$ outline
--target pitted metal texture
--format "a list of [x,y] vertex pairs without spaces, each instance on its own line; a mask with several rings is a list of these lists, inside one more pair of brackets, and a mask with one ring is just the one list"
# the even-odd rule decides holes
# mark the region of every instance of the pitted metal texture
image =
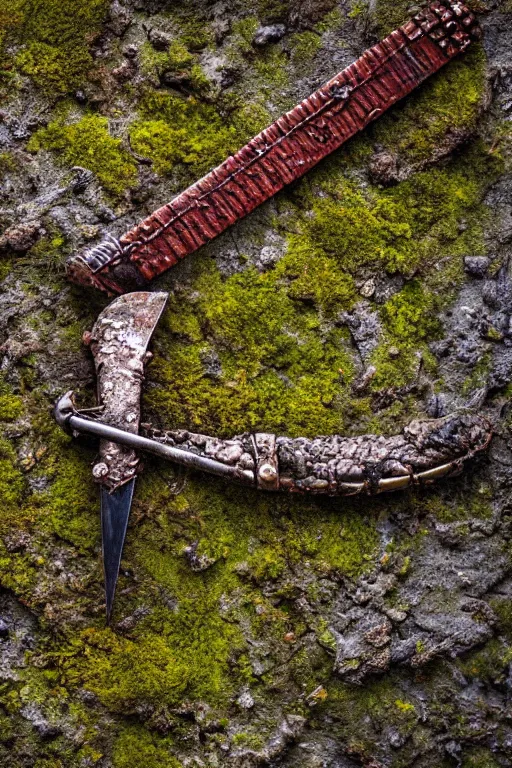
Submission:
[[[97,400],[102,409],[102,419],[113,426],[134,433],[138,433],[140,418],[140,402],[144,373],[144,366],[148,358],[147,350],[150,339],[167,301],[167,293],[137,292],[120,297],[111,303],[99,316],[91,332],[85,339],[90,344],[97,372]],[[139,461],[135,451],[103,439],[100,444],[100,459],[93,468],[93,475],[96,481],[107,487],[110,492],[133,478],[136,473]]]
[[389,437],[370,435],[354,437],[330,436],[310,438],[277,437],[266,433],[245,434],[226,440],[181,430],[161,431],[143,424],[141,433],[150,438],[235,467],[247,477],[250,472],[254,473],[254,484],[264,490],[283,490],[302,493],[320,493],[332,495],[374,494],[401,489],[417,484],[428,484],[436,479],[459,473],[464,462],[488,446],[492,433],[491,425],[478,415],[462,414],[434,420],[414,421],[398,435]]

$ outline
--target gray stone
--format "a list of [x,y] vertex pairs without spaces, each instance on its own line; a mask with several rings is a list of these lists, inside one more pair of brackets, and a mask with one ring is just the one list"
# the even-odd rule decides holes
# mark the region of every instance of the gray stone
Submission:
[[253,44],[258,47],[266,45],[270,43],[275,43],[282,39],[286,33],[286,28],[284,24],[274,24],[267,26],[262,26],[257,29],[253,39]]
[[464,259],[464,268],[467,273],[475,277],[482,278],[484,277],[490,263],[490,259],[483,256],[466,256]]

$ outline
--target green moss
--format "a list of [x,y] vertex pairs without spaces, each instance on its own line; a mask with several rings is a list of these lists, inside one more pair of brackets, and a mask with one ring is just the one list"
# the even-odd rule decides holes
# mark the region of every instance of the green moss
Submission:
[[11,172],[15,171],[18,166],[15,154],[11,152],[0,152],[0,172],[3,173]]
[[404,217],[402,207],[392,194],[379,195],[372,192],[366,196],[354,185],[341,177],[330,189],[331,195],[313,201],[313,217],[303,222],[303,233],[311,250],[322,251],[337,260],[339,269],[354,275],[364,268],[373,269],[378,265],[390,272],[402,271],[409,274],[416,266],[419,255],[415,257],[416,246],[412,238],[412,221],[410,216]]
[[48,492],[43,495],[40,502],[46,510],[46,524],[60,537],[72,543],[82,551],[89,549],[97,543],[99,534],[98,522],[98,495],[97,488],[92,481],[91,474],[90,454],[77,447],[68,445],[63,445],[61,458],[55,464],[56,471],[53,482]]
[[369,136],[373,141],[382,145],[383,149],[399,155],[403,162],[420,162],[430,158],[436,153],[449,150],[450,145],[457,141],[458,135],[469,135],[475,132],[477,121],[482,109],[486,78],[486,61],[483,49],[475,45],[463,56],[456,59],[424,84],[401,105],[377,122],[370,130]]
[[178,21],[180,29],[180,40],[191,52],[201,51],[207,48],[214,50],[216,45],[215,36],[211,23],[209,20],[197,16],[197,7],[192,6],[189,10],[190,16],[181,16]]
[[93,63],[89,50],[89,46],[99,32],[108,4],[105,0],[89,0],[77,4],[74,0],[25,0],[14,4],[18,16],[17,33],[23,46],[15,58],[16,66],[25,74],[31,76],[36,84],[50,94],[55,95],[65,94],[80,86]]
[[271,45],[263,48],[254,60],[253,65],[259,79],[261,91],[263,96],[271,97],[276,95],[276,89],[283,89],[288,85],[289,79],[289,75],[287,69],[288,57],[279,45]]
[[137,178],[136,165],[128,153],[123,149],[121,140],[111,136],[109,132],[108,119],[91,113],[77,122],[67,123],[60,117],[35,133],[27,145],[30,152],[46,149],[56,153],[57,160],[67,166],[80,165],[93,171],[102,185],[107,191],[117,195],[122,194],[126,188],[135,185]]
[[498,685],[504,684],[507,678],[509,665],[512,660],[512,648],[508,645],[504,643],[502,639],[497,638],[493,638],[485,645],[483,649],[468,654],[457,662],[464,675],[471,679],[486,680]]
[[310,31],[297,33],[290,39],[292,61],[296,67],[300,67],[314,58],[322,46],[322,41],[321,36]]
[[236,746],[243,746],[253,750],[258,750],[263,747],[264,743],[262,736],[254,733],[238,732],[232,738],[232,744]]
[[247,106],[235,111],[230,119],[226,120],[215,106],[199,101],[192,97],[185,99],[168,93],[153,91],[146,96],[141,105],[140,118],[130,126],[130,139],[133,150],[151,159],[157,173],[168,173],[178,164],[186,165],[189,176],[203,173],[224,160],[241,146],[252,131],[257,132],[268,122],[268,115],[257,107]]
[[[329,695],[325,702],[317,704],[317,713],[320,717],[326,712],[339,723],[338,735],[354,754],[374,754],[375,744],[379,733],[390,726],[400,733],[405,740],[412,735],[417,725],[418,715],[414,703],[397,698],[397,693],[401,693],[403,689],[398,680],[388,678],[366,683],[364,687],[359,688],[334,681],[329,685]],[[362,731],[358,724],[365,719],[372,723],[371,727]],[[406,762],[398,762],[397,765],[406,766]]]
[[498,625],[500,630],[510,642],[512,639],[512,600],[502,597],[492,598],[490,602],[492,608],[497,615],[500,623]]
[[3,86],[12,81],[14,75],[13,68],[12,57],[7,54],[7,46],[16,36],[22,26],[24,17],[22,0],[13,0],[11,3],[3,5],[0,9],[0,86]]
[[[35,279],[39,282],[54,281],[64,274],[64,263],[69,252],[66,246],[66,240],[57,228],[49,224],[46,229],[48,234],[38,239],[36,243],[31,247],[23,263],[24,269],[23,276],[27,283]],[[36,329],[44,334],[47,327],[49,318],[45,318],[42,324]],[[17,266],[21,260],[17,260]]]
[[234,23],[232,27],[232,44],[238,48],[240,53],[244,54],[248,54],[252,52],[252,43],[255,33],[259,26],[259,21],[257,17],[253,16],[250,16]]
[[348,18],[353,19],[357,18],[363,14],[368,10],[368,5],[360,0],[356,0],[352,3],[352,7],[348,13]]
[[12,394],[12,390],[0,377],[0,421],[14,421],[22,415],[24,409],[22,396]]
[[135,726],[123,728],[115,743],[113,753],[113,768],[180,768],[181,764],[169,751],[173,742],[168,738],[163,738],[149,732],[143,728]]
[[[318,33],[322,33],[335,30],[339,30],[345,20],[340,8],[334,7],[326,13],[320,21],[315,24],[315,29]],[[344,44],[340,39],[339,45],[343,48]]]
[[491,751],[484,748],[475,748],[470,751],[469,754],[465,755],[461,764],[461,768],[500,768],[500,763],[495,760]]
[[432,294],[425,290],[418,280],[413,280],[405,286],[403,290],[394,296],[383,306],[382,315],[386,328],[392,336],[402,339],[406,342],[418,343],[427,339],[431,340],[439,336],[440,328],[439,321],[434,313],[435,303],[435,298]]
[[512,166],[512,128],[508,122],[504,122],[498,124],[495,128],[493,141],[489,150],[490,154],[496,155],[500,159],[504,166],[505,170],[509,170]]
[[288,285],[287,291],[290,298],[313,304],[322,312],[330,316],[344,309],[350,309],[357,299],[357,295],[353,277],[340,269],[339,264],[334,255],[329,255],[324,251],[314,248],[311,242],[302,236],[291,235],[288,240],[287,252],[277,267],[277,275],[284,278]]
[[427,343],[440,336],[441,328],[435,312],[446,297],[439,297],[425,290],[419,281],[415,280],[405,284],[404,289],[387,301],[381,310],[385,330],[383,339],[373,354],[371,361],[376,368],[376,373],[371,382],[372,389],[376,391],[391,385],[397,387],[405,384],[416,378],[420,365],[427,369],[435,370],[435,361],[428,350]]
[[[325,574],[333,571],[353,578],[370,567],[378,541],[375,523],[358,510],[340,512],[322,501],[267,497],[207,480],[189,481],[179,496],[173,496],[164,480],[149,472],[141,480],[134,515],[145,520],[128,540],[126,556],[137,573],[138,594],[152,599],[153,609],[125,639],[105,630],[87,630],[71,642],[62,665],[63,685],[91,689],[111,712],[132,712],[143,703],[160,710],[186,699],[206,701],[222,712],[239,685],[254,682],[241,629],[251,623],[255,637],[275,636],[282,643],[283,633],[291,629],[299,633],[305,629],[293,612],[275,608],[254,592],[254,584],[282,582],[284,590],[291,573],[289,569],[306,568]],[[192,571],[184,551],[194,540],[200,542],[198,550],[214,563],[201,573]],[[119,612],[127,614],[132,598],[124,596],[122,575],[117,602]]]
[[16,454],[12,446],[6,439],[2,438],[0,441],[0,515],[3,519],[14,511],[20,505],[24,488],[23,476],[17,466],[17,459]]
[[[8,552],[4,545],[0,542],[0,584],[3,589],[10,590],[17,595],[22,601],[29,601],[34,589],[38,582],[40,574],[39,569],[33,559],[29,554],[18,552],[12,553]],[[10,533],[14,532],[12,524],[13,514],[11,509],[11,523],[9,527]],[[4,521],[1,521],[2,528],[5,528]]]
[[140,50],[141,70],[146,74],[155,74],[160,78],[165,72],[183,78],[185,87],[199,93],[205,93],[210,87],[210,82],[199,65],[197,57],[190,52],[181,40],[176,39],[172,41],[167,51],[157,51],[148,43],[144,43]]
[[492,491],[490,487],[476,478],[473,487],[453,488],[449,497],[442,496],[435,494],[417,500],[417,513],[422,516],[431,516],[436,521],[443,523],[461,523],[461,533],[468,529],[464,524],[472,520],[491,520],[493,515],[492,502]]
[[487,350],[482,355],[470,373],[465,379],[461,388],[461,394],[466,397],[473,393],[478,389],[487,385],[491,368],[493,361],[491,352]]
[[258,0],[257,4],[258,16],[266,23],[270,23],[278,21],[286,21],[290,4],[289,0]]
[[181,701],[189,679],[187,667],[179,657],[178,649],[171,647],[165,639],[154,634],[138,637],[136,642],[118,637],[109,630],[99,630],[89,629],[84,631],[79,639],[75,644],[85,648],[86,655],[79,668],[69,663],[65,672],[65,680],[68,685],[79,684],[94,692],[103,704],[113,712],[133,713],[142,702],[149,704],[164,703],[172,705]]
[[375,23],[379,37],[384,37],[405,22],[408,18],[408,14],[407,10],[410,5],[404,0],[397,2],[394,0],[378,0],[375,4],[373,12]]
[[[261,274],[249,269],[224,281],[211,265],[203,263],[199,275],[191,287],[197,299],[193,312],[197,319],[193,337],[183,339],[183,328],[190,327],[190,307],[183,310],[184,301],[172,299],[155,342],[157,354],[151,370],[160,386],[146,393],[146,404],[164,415],[169,424],[225,434],[256,428],[286,430],[289,434],[338,432],[342,427],[340,396],[352,377],[351,355],[343,348],[344,331],[334,328],[324,331],[315,315],[305,307],[297,306],[287,294],[286,286],[280,285],[275,272]],[[222,378],[213,379],[204,374],[203,355],[213,348],[218,355],[222,366]]]

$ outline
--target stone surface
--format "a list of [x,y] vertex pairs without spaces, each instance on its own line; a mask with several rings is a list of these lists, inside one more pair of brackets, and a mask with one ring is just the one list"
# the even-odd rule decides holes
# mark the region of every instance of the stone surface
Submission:
[[[287,436],[398,434],[413,419],[438,418],[466,408],[493,421],[494,437],[489,451],[461,474],[433,487],[377,498],[333,499],[264,494],[147,459],[136,489],[112,628],[105,628],[98,495],[91,473],[99,446],[62,435],[49,415],[55,398],[73,387],[84,407],[95,403],[95,377],[91,353],[81,341],[109,299],[66,282],[64,260],[107,234],[119,236],[203,175],[408,17],[407,3],[314,0],[187,2],[104,0],[15,2],[0,17],[0,718],[0,764],[15,768],[253,768],[377,768],[509,768],[512,734],[510,721],[512,610],[510,491],[512,487],[510,384],[512,379],[511,198],[511,3],[490,2],[481,18],[484,40],[316,169],[151,285],[170,292],[168,309],[158,325],[144,382],[143,419],[155,428],[216,435],[224,440],[245,432],[273,432]],[[259,28],[283,26],[275,43],[253,45]]]
[[286,32],[286,27],[282,24],[276,24],[268,26],[262,26],[257,29],[253,39],[254,46],[264,46],[270,43],[276,43],[283,38]]

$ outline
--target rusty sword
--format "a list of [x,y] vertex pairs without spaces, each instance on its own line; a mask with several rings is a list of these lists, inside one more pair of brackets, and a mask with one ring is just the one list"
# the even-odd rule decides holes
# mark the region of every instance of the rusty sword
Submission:
[[67,265],[68,276],[72,281],[85,285],[91,285],[112,295],[143,288],[147,283],[208,242],[306,172],[377,118],[481,36],[481,30],[474,15],[461,2],[450,0],[434,2],[384,39],[363,53],[361,57],[260,133],[234,155],[118,239],[108,236],[97,246],[71,257]]

